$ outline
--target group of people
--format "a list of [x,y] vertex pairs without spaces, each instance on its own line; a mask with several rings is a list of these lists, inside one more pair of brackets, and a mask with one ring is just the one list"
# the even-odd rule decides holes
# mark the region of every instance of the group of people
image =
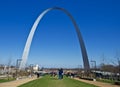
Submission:
[[51,76],[56,77],[58,74],[58,79],[63,79],[63,69],[62,68],[57,70],[59,71],[57,72],[53,72],[55,71],[51,72]]
[[[58,69],[57,73],[56,71],[55,73],[54,71],[49,74],[54,77],[58,76],[58,79],[63,79],[63,69],[62,68]],[[42,74],[38,72],[36,73],[35,73],[38,79],[41,75]]]

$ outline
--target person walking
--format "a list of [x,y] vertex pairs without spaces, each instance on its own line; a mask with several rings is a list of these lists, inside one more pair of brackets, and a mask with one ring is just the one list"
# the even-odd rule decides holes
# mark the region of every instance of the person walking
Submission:
[[58,77],[59,79],[63,79],[63,69],[62,68],[58,70]]

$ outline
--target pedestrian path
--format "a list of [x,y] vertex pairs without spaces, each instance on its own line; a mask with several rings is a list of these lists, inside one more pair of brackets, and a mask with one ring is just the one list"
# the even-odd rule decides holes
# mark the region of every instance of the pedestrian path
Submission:
[[16,87],[20,85],[28,82],[36,79],[37,78],[23,78],[25,79],[21,79],[13,81],[2,83],[0,83],[0,87]]
[[75,78],[75,79],[86,83],[93,84],[100,87],[120,87],[120,86],[116,85],[111,85],[113,84],[106,83],[95,81],[83,80],[84,79]]

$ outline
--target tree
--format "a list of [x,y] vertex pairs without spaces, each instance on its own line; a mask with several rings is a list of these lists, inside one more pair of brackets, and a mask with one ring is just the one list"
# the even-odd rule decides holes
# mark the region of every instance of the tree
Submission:
[[101,70],[103,71],[110,72],[114,73],[115,66],[114,66],[110,64],[103,64],[105,65],[101,65]]
[[9,76],[11,68],[11,64],[12,60],[13,59],[9,58],[8,63],[8,72],[7,77],[9,81]]

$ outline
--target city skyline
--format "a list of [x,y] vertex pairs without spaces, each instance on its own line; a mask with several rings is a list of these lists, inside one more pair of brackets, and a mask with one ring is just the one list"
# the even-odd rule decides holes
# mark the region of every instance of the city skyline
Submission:
[[[69,4],[67,1],[59,1],[55,0],[51,1],[47,0],[33,1],[35,0],[27,1],[22,0],[20,1],[14,1],[16,0],[7,1],[7,0],[0,3],[0,8],[1,12],[0,17],[0,38],[1,42],[0,47],[1,48],[0,53],[0,64],[7,64],[10,59],[12,60],[15,65],[16,61],[16,60],[22,57],[22,53],[29,33],[32,26],[38,15],[44,10],[50,7],[54,7],[55,6],[64,8],[70,12],[75,19],[79,27],[84,40],[88,55],[89,61],[94,60],[99,64],[103,62],[104,61],[107,63],[112,63],[112,61],[116,61],[115,57],[117,52],[118,52],[118,56],[120,56],[120,46],[119,48],[120,40],[119,41],[120,33],[120,19],[119,15],[120,15],[119,9],[120,11],[120,7],[119,5],[120,1],[116,0],[105,0],[98,1],[94,0],[90,1],[86,0],[85,1],[79,0],[74,1],[74,0],[69,1]],[[83,65],[82,62],[81,50],[80,49],[79,44],[74,27],[70,20],[66,15],[59,11],[52,11],[46,15],[40,23],[33,39],[29,57],[28,60],[28,64],[38,64],[42,66],[54,67],[78,67],[78,65]],[[103,55],[105,58],[105,60],[103,60]]]

